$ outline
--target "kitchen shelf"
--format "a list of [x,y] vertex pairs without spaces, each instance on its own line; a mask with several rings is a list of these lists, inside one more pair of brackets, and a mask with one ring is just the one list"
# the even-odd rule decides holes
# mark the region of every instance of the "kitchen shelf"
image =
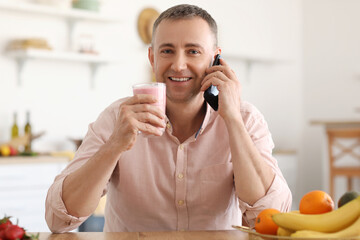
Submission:
[[116,22],[120,20],[114,17],[108,16],[101,13],[78,9],[68,8],[60,8],[39,4],[30,3],[22,2],[6,1],[2,0],[0,3],[0,9],[7,10],[15,11],[34,14],[41,14],[51,16],[66,18],[71,19],[76,21],[83,20],[89,21],[106,22]]
[[86,10],[70,8],[62,8],[40,4],[32,3],[28,3],[23,1],[7,0],[0,0],[0,11],[6,11],[19,12],[27,14],[57,17],[65,20],[68,26],[67,51],[62,52],[54,51],[30,49],[24,50],[12,50],[7,52],[8,56],[16,59],[18,67],[18,85],[21,85],[24,67],[27,61],[33,59],[59,60],[63,61],[82,62],[89,64],[91,72],[90,85],[93,89],[94,85],[95,76],[100,65],[112,62],[117,60],[99,55],[83,54],[81,53],[71,52],[74,29],[77,22],[86,21],[102,23],[115,23],[120,22],[119,18],[106,15],[98,12]]
[[99,55],[84,54],[80,53],[72,52],[58,52],[49,50],[28,49],[24,50],[11,50],[7,52],[7,56],[15,59],[17,63],[18,67],[18,84],[21,85],[23,77],[23,70],[28,60],[42,59],[49,60],[71,61],[76,62],[81,62],[89,64],[91,73],[90,85],[92,89],[94,86],[94,82],[96,73],[100,65],[118,61],[117,59],[112,58]]
[[70,8],[57,8],[57,7],[38,4],[14,1],[8,1],[0,0],[0,10],[12,11],[38,15],[39,14],[47,16],[55,17],[59,17],[65,19],[67,23],[68,27],[68,49],[71,49],[74,29],[77,22],[82,21],[89,21],[103,23],[113,23],[120,22],[120,19],[115,17],[109,16],[102,13],[86,10]]

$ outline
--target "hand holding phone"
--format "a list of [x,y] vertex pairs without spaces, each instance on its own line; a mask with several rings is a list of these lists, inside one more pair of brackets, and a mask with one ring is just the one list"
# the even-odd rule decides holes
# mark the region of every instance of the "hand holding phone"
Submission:
[[[218,94],[219,92],[216,86],[211,85],[204,93],[204,97],[206,101],[216,112],[218,109]],[[214,61],[212,65],[212,66],[219,65],[220,65],[220,58],[221,58],[220,54],[217,54],[215,57]]]

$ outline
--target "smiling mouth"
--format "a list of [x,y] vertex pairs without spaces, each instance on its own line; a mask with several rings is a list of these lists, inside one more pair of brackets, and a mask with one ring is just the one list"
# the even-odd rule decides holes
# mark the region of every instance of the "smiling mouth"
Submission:
[[190,77],[177,78],[175,77],[170,77],[168,78],[172,81],[181,82],[185,82],[190,80],[192,78]]

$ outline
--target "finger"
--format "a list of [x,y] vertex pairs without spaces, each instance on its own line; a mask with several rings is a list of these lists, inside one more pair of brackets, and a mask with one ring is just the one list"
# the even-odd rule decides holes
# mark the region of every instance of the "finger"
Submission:
[[145,112],[151,113],[152,114],[162,119],[165,119],[166,117],[163,111],[160,107],[160,106],[153,105],[147,104],[135,104],[137,105],[132,105],[132,111],[136,113]]
[[136,94],[128,99],[125,103],[129,105],[139,104],[146,103],[150,104],[152,103],[156,103],[157,101],[156,97],[152,96],[154,95],[146,94]]
[[229,67],[230,68],[229,64],[222,58],[219,59],[220,61],[218,65],[213,65],[209,68],[223,67],[228,68]]
[[143,123],[139,122],[138,130],[144,133],[148,134],[152,134],[157,136],[161,136],[163,133],[162,129],[159,128],[152,125],[148,123]]
[[208,74],[219,71],[222,72],[224,71],[224,67],[220,65],[215,65],[217,66],[212,66],[206,69],[205,72]]
[[206,69],[206,73],[208,74],[212,74],[211,73],[219,71],[219,72],[223,72],[228,78],[233,79],[234,75],[234,71],[228,66],[224,66],[218,65],[217,66],[213,66],[209,68]]
[[220,65],[228,67],[229,66],[227,62],[222,58],[220,58]]
[[166,125],[164,119],[162,119],[148,112],[140,112],[135,114],[135,118],[139,121],[137,122],[148,123],[156,127],[159,127],[164,128]]
[[224,84],[224,81],[219,79],[220,78],[209,78],[211,79],[207,79],[209,80],[205,82],[204,83],[201,88],[200,91],[204,91],[210,87],[212,85],[217,87],[219,91],[221,85]]
[[215,78],[222,79],[224,81],[228,80],[227,76],[222,72],[221,71],[217,71],[212,73],[211,73],[205,76],[201,83],[202,85],[210,79]]

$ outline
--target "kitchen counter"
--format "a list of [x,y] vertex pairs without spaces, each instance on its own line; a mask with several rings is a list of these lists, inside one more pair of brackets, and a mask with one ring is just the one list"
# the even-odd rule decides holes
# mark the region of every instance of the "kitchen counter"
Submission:
[[70,161],[72,159],[68,156],[60,156],[44,155],[41,155],[37,156],[18,156],[4,157],[0,157],[0,165],[3,164],[22,164],[41,163],[66,163]]
[[360,127],[360,119],[325,119],[321,120],[314,120],[310,121],[310,124],[315,125],[323,125],[327,128],[341,128],[346,127],[344,128]]
[[180,232],[176,231],[172,232],[124,232],[114,233],[92,232],[77,232],[58,234],[45,233],[41,232],[39,240],[140,240],[138,239],[145,240],[169,240],[173,239],[180,240],[186,239],[187,240],[217,240],[221,239],[234,240],[248,240],[249,238],[247,233],[237,230],[230,230],[226,231],[198,231]]

